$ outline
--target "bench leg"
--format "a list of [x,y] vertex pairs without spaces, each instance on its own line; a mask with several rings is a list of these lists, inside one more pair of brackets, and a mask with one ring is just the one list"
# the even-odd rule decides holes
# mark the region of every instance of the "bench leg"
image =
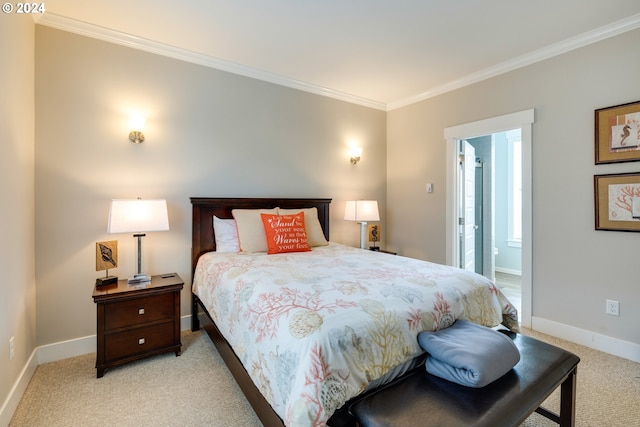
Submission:
[[560,427],[575,427],[575,407],[576,385],[577,365],[568,375],[567,377],[560,386],[560,410],[559,415],[542,407],[537,408],[535,412],[536,412],[553,421],[559,424]]
[[577,367],[572,370],[572,371],[561,385],[560,410],[560,421],[559,423],[561,427],[575,427],[575,407],[576,385]]

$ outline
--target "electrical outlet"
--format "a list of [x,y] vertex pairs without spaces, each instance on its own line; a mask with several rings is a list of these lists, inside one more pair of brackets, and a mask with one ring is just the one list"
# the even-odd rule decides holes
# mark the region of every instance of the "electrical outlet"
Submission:
[[14,337],[11,337],[9,343],[9,351],[10,359],[11,361],[14,357]]
[[618,301],[610,300],[606,300],[606,313],[610,315],[619,316],[619,303]]

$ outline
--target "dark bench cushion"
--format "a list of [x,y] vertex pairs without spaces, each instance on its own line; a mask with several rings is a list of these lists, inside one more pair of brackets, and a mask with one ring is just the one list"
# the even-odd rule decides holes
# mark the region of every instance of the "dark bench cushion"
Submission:
[[[574,375],[579,359],[576,355],[559,348],[526,336],[509,333],[521,353],[521,360],[511,371],[496,381],[482,388],[468,388],[439,378],[429,374],[424,369],[418,369],[411,374],[356,402],[350,406],[350,410],[362,427],[457,426],[518,426],[570,375]],[[570,401],[573,412],[573,394]]]

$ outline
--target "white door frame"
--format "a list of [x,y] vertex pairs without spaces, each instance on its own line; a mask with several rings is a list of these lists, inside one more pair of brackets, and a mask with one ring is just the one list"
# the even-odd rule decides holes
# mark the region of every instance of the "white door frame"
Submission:
[[532,125],[534,121],[534,109],[530,109],[497,117],[451,127],[444,129],[444,135],[446,146],[446,185],[447,189],[446,198],[446,261],[448,265],[456,266],[459,259],[459,238],[458,219],[459,207],[458,157],[457,141],[497,133],[521,127],[522,148],[522,290],[521,324],[526,327],[531,327],[532,309]]
[[461,167],[458,169],[462,175],[463,182],[458,188],[462,190],[460,196],[460,200],[462,204],[461,209],[458,215],[463,221],[461,235],[459,241],[461,245],[460,267],[467,270],[475,272],[476,267],[475,262],[475,231],[477,226],[475,223],[475,173],[476,166],[475,149],[467,140],[462,140],[463,147],[459,147],[459,155],[464,156],[463,160],[459,161]]

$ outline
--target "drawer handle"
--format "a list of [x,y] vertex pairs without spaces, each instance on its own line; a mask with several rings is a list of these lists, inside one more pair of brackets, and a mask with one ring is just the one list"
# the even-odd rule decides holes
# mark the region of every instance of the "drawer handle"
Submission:
[[143,345],[145,342],[145,338],[143,337],[144,338],[139,338],[138,343],[139,345]]
[[145,309],[143,308],[139,308],[138,313],[140,315],[144,315],[145,313]]

